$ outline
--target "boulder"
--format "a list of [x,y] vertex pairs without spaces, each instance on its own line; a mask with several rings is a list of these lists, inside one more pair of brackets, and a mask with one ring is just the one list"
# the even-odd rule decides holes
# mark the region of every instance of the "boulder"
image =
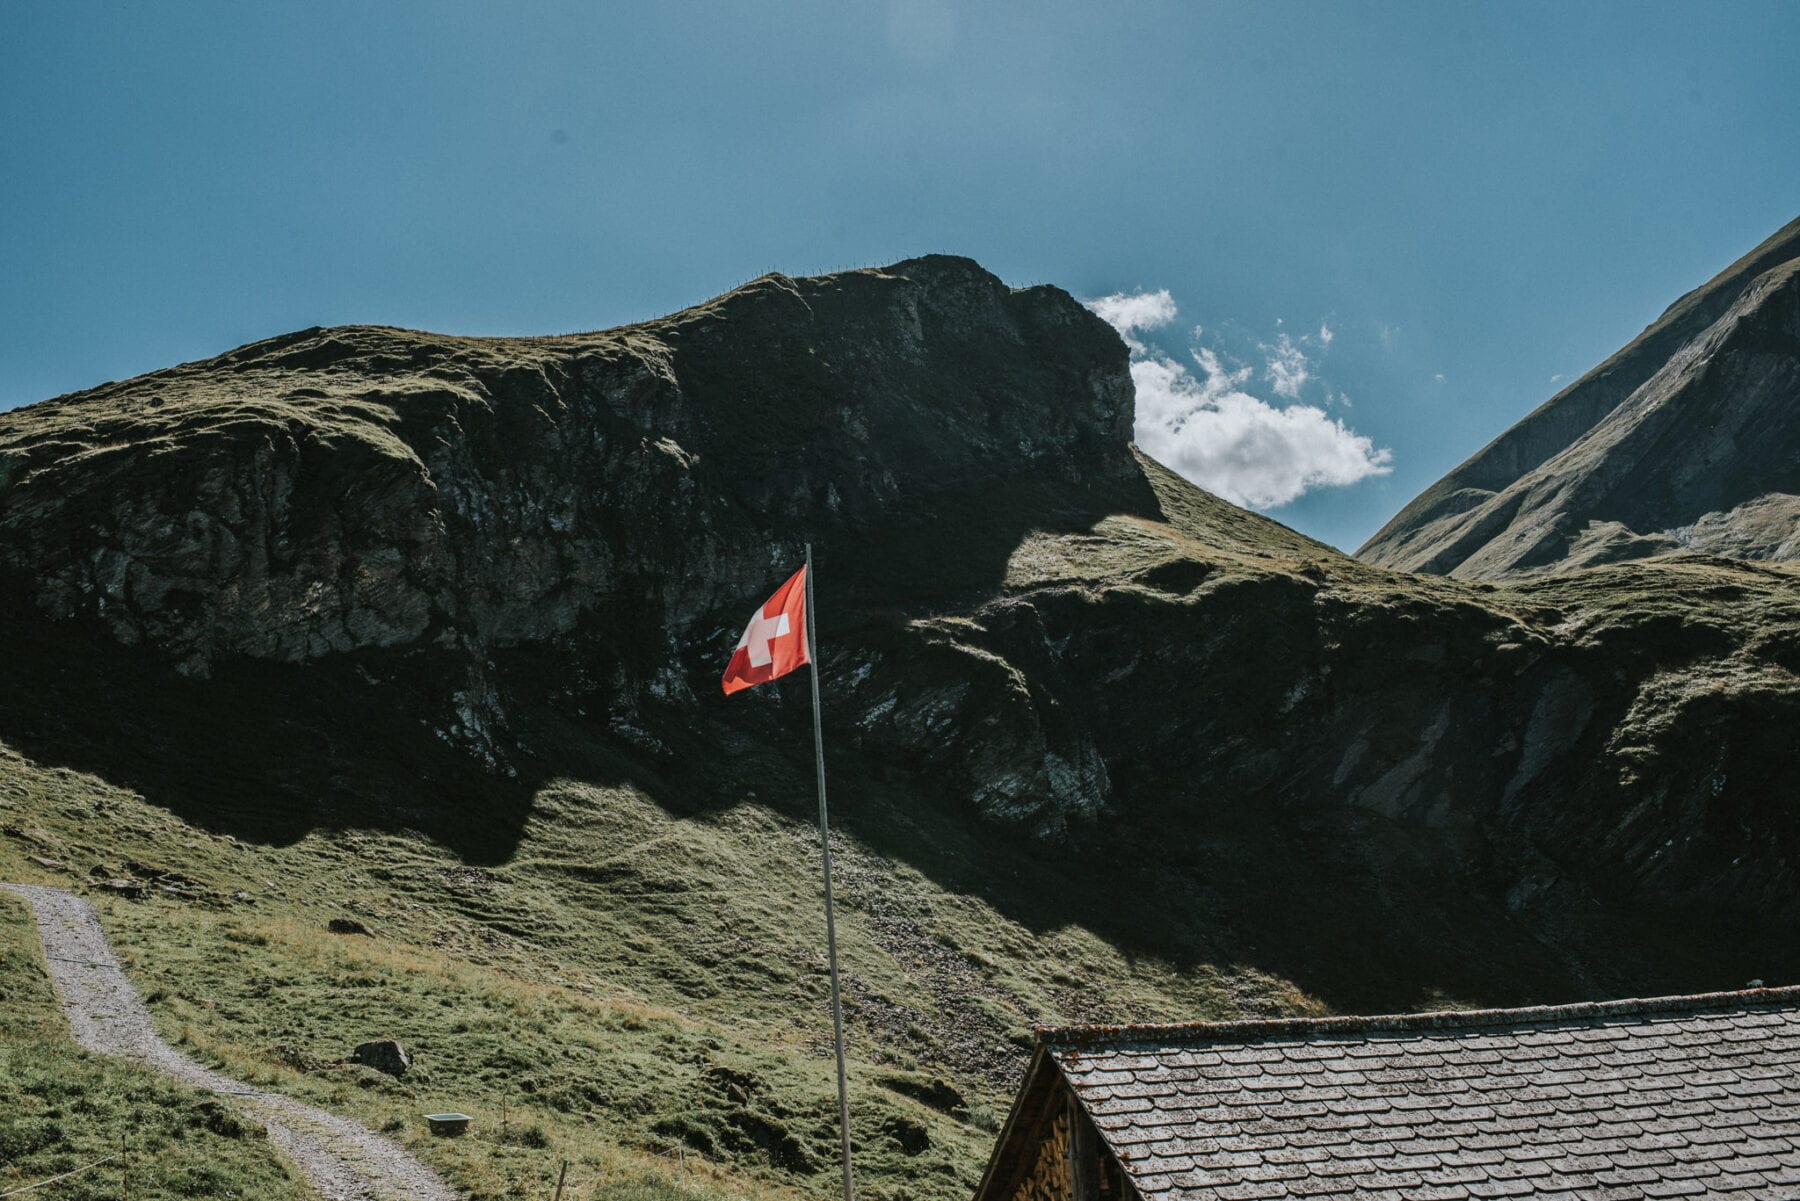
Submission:
[[377,1040],[362,1043],[356,1047],[351,1058],[352,1062],[375,1069],[396,1078],[403,1076],[411,1067],[411,1058],[400,1044],[393,1040]]

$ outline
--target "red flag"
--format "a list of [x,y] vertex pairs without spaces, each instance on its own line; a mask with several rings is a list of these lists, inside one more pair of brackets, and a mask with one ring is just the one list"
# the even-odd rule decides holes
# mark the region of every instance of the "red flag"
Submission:
[[726,695],[778,678],[809,662],[806,626],[806,568],[802,567],[753,615],[738,644],[723,677],[723,688]]

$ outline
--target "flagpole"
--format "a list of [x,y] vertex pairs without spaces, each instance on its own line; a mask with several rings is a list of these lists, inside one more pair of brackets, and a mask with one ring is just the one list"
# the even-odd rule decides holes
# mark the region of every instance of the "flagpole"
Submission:
[[851,1147],[841,999],[836,947],[831,858],[820,711],[818,653],[814,599],[812,550],[810,542],[806,544],[806,630],[808,659],[810,664],[819,808],[819,824],[823,854],[828,955],[836,1061],[842,1154],[844,1201],[854,1201],[851,1160]]

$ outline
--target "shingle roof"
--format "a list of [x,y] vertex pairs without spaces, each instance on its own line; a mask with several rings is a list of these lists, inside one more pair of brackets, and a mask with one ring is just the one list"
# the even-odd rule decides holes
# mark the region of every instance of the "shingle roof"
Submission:
[[1145,1198],[1201,1197],[1225,1200],[1351,1196],[1429,1201],[1553,1194],[1586,1199],[1689,1196],[1800,1197],[1800,987],[1640,1001],[1376,1018],[1330,1018],[1152,1027],[1085,1027],[1039,1031],[1039,1040]]

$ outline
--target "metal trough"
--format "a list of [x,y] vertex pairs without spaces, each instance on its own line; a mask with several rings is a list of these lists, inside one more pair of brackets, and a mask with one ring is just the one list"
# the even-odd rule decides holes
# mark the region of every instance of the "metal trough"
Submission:
[[432,1133],[438,1135],[459,1135],[466,1132],[471,1121],[470,1115],[459,1113],[424,1114]]

